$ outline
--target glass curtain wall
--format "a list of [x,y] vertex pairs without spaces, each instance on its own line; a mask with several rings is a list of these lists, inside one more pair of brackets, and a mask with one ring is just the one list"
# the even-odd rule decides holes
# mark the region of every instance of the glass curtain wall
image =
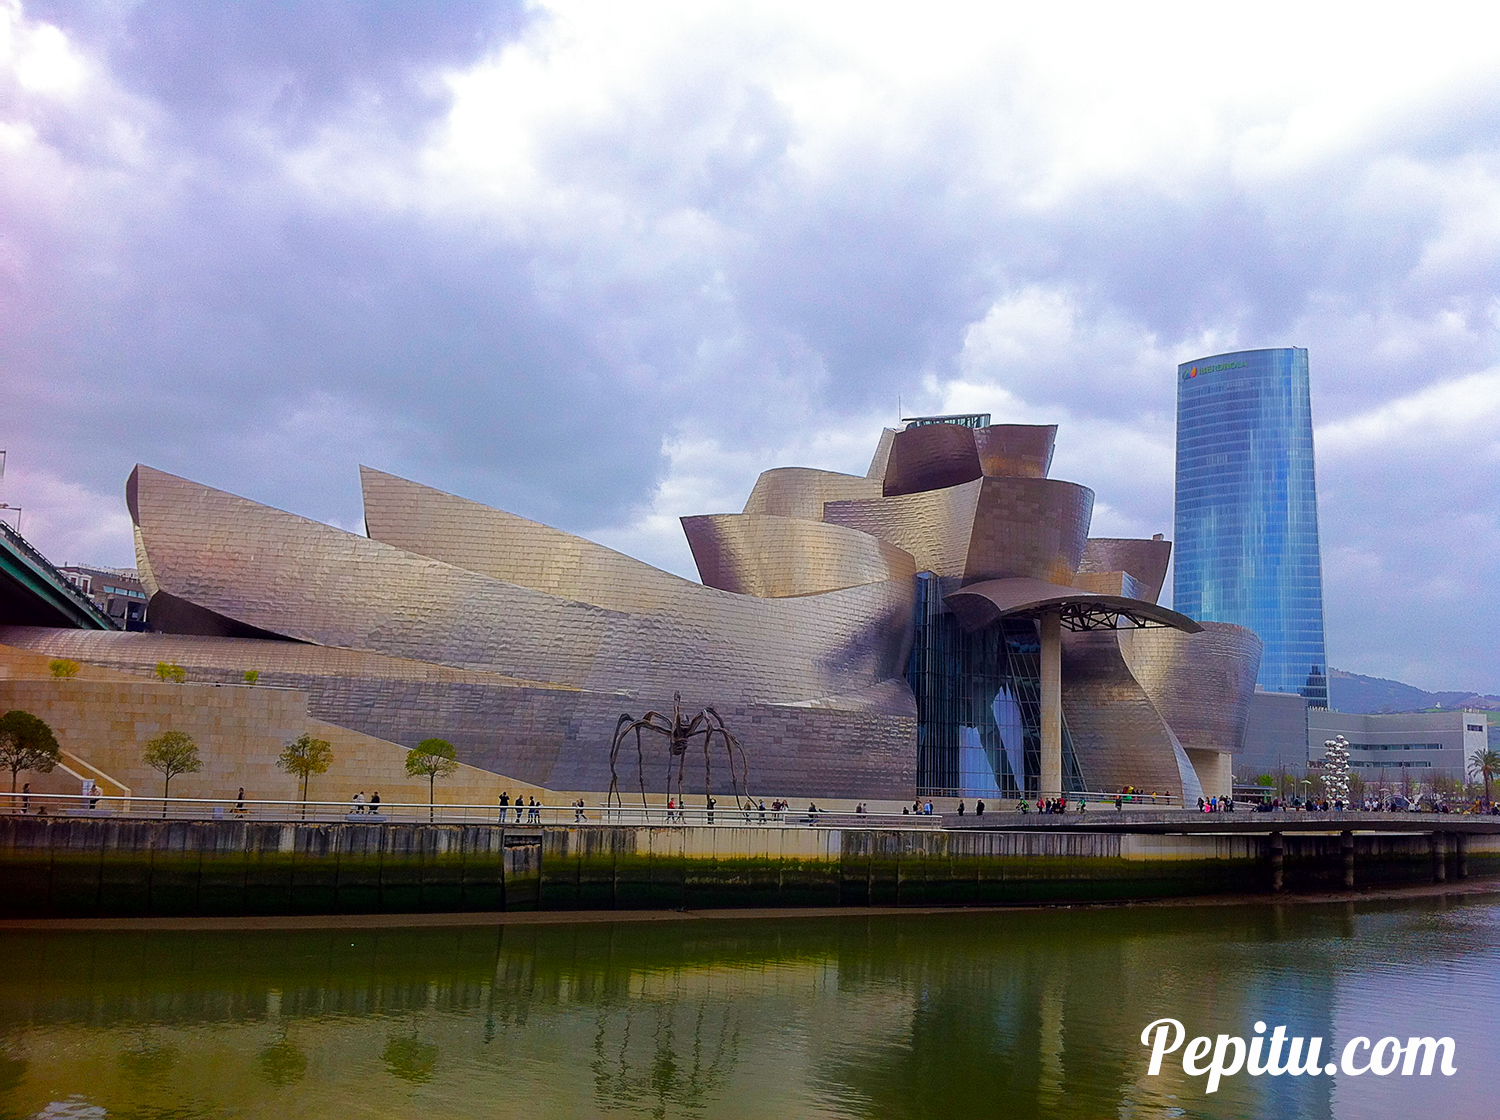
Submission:
[[1301,693],[1310,707],[1327,707],[1323,612],[1308,357],[1306,349],[1284,348],[1222,354],[1181,365],[1178,372],[1174,608],[1196,619],[1238,624],[1253,630],[1264,643],[1258,682],[1266,691]]
[[[918,787],[922,796],[1014,798],[1037,792],[1040,775],[1040,643],[1036,623],[1030,620],[1006,620],[969,634],[941,604],[946,584],[958,585],[923,572],[917,576],[914,640],[907,674],[918,706]],[[1070,792],[1085,789],[1065,723],[1063,728],[1064,786]]]

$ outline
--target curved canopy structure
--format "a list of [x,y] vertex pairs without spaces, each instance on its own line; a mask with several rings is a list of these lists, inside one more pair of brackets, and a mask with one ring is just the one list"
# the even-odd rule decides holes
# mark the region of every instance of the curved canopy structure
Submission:
[[1203,627],[1186,615],[1144,600],[1100,593],[1029,578],[1009,578],[985,581],[965,586],[947,595],[943,601],[954,613],[965,630],[972,632],[1005,617],[1037,617],[1047,614],[1059,614],[1064,628],[1076,631],[1152,627],[1169,627],[1189,633],[1199,633]]

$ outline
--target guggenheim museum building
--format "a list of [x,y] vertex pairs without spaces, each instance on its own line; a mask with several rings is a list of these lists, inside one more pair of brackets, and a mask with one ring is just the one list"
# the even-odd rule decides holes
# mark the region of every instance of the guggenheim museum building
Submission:
[[551,790],[602,791],[610,787],[612,738],[622,713],[713,706],[743,746],[753,795],[908,800],[915,796],[1013,797],[1133,788],[1187,798],[1228,791],[1260,660],[1261,642],[1242,626],[1197,621],[1157,603],[1172,553],[1170,541],[1090,538],[1093,491],[1049,476],[1056,427],[990,424],[988,416],[921,418],[883,433],[865,476],[786,466],[761,473],[742,510],[681,519],[702,580],[694,583],[563,531],[369,468],[360,468],[367,536],[345,531],[140,465],[128,477],[126,495],[152,632],[3,627],[0,642],[127,672],[149,674],[160,661],[184,666],[192,681],[234,684],[255,669],[260,683],[304,690],[315,718],[403,746],[440,735],[469,766]]

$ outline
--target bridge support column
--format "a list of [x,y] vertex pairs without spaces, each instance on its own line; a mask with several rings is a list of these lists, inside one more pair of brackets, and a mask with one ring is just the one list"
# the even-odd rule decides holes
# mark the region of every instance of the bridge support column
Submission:
[[1469,841],[1469,835],[1465,833],[1459,833],[1455,836],[1456,852],[1456,876],[1460,881],[1468,878],[1468,869],[1467,864]]
[[1437,883],[1446,882],[1446,839],[1441,833],[1434,832],[1429,834],[1429,845],[1432,857],[1432,867],[1433,881]]
[[1284,835],[1280,832],[1272,832],[1269,838],[1272,890],[1281,893],[1284,889]]
[[1061,677],[1061,616],[1050,612],[1040,617],[1040,762],[1039,795],[1045,798],[1061,796],[1063,787]]
[[1352,889],[1355,885],[1355,849],[1353,831],[1346,830],[1341,833],[1340,844],[1344,889]]

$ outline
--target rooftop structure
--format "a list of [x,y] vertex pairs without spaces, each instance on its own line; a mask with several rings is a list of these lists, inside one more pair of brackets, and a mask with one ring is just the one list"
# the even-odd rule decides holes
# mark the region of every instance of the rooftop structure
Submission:
[[87,597],[122,629],[133,630],[145,630],[148,597],[141,584],[138,572],[133,569],[107,568],[84,565],[66,565],[59,569],[63,576]]

